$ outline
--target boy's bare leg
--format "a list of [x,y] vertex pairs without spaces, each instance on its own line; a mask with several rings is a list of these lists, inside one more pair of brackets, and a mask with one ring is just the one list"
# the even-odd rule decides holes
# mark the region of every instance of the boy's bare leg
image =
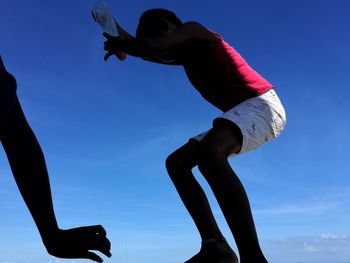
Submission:
[[230,166],[227,158],[230,154],[239,152],[242,144],[242,135],[238,127],[234,124],[224,119],[217,119],[214,123],[214,127],[200,143],[200,153],[198,167],[201,172],[208,182],[222,210],[226,220],[232,232],[238,247],[240,254],[241,263],[265,263],[267,262],[260,248],[252,215],[247,195],[244,188],[239,179]]
[[195,178],[191,170],[197,165],[197,154],[198,142],[191,141],[177,150],[168,157],[166,161],[166,165],[169,175],[175,186],[177,191],[194,221],[200,233],[202,240],[222,237],[222,234],[215,220],[206,196],[203,190]]
[[196,263],[234,263],[238,262],[235,254],[225,240],[215,220],[206,196],[203,190],[196,180],[191,171],[192,168],[197,165],[198,149],[199,143],[196,141],[191,141],[176,151],[167,158],[166,164],[168,172],[182,200],[193,219],[203,240],[201,252],[186,262]]

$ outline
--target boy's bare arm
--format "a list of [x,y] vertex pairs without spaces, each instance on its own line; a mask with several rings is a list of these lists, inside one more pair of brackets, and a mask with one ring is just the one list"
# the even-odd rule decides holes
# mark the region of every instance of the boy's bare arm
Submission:
[[[53,207],[49,179],[44,156],[36,137],[29,125],[26,119],[18,99],[15,97],[15,102],[6,113],[6,117],[2,122],[0,128],[0,141],[3,146],[9,160],[14,177],[24,200],[37,226],[48,253],[57,257],[68,258],[87,258],[98,262],[102,262],[101,257],[89,250],[97,250],[103,253],[107,256],[111,256],[110,251],[110,242],[106,237],[106,233],[102,226],[93,226],[76,228],[65,230],[59,229],[54,212]],[[8,109],[3,104],[8,107],[8,95],[12,94],[15,96],[16,88],[16,80],[11,74],[7,72],[0,55],[0,86],[1,90],[6,92],[1,94],[0,110]]]
[[105,33],[104,36],[108,39],[105,43],[105,49],[108,53],[105,57],[105,61],[112,55],[116,54],[116,52],[121,51],[133,56],[145,58],[155,58],[179,48],[194,40],[213,41],[217,39],[215,35],[197,22],[187,22],[173,32],[153,38],[143,38],[123,39],[119,37],[115,38]]
[[106,237],[106,233],[102,226],[93,226],[76,228],[65,230],[59,229],[56,220],[53,208],[49,179],[44,157],[40,146],[32,130],[26,120],[18,99],[17,99],[6,120],[2,125],[0,131],[0,139],[9,160],[14,177],[24,200],[37,226],[43,241],[48,252],[54,256],[64,258],[87,258],[98,262],[102,262],[101,258],[90,250],[97,250],[110,257],[110,243]]

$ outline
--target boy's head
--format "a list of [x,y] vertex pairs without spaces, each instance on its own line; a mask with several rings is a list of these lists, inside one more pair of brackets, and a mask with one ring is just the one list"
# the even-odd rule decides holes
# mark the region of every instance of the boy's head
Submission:
[[136,34],[137,37],[154,37],[170,32],[175,29],[179,26],[182,25],[182,21],[172,12],[168,10],[164,9],[157,8],[155,9],[151,9],[146,11],[141,15],[137,29]]

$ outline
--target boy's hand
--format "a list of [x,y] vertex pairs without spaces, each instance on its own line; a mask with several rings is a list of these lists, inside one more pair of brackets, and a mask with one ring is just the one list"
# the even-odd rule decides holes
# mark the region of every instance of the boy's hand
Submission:
[[43,241],[49,254],[61,258],[82,258],[89,259],[98,262],[103,262],[102,258],[101,258],[96,254],[90,251],[95,250],[100,252],[108,257],[112,257],[110,252],[111,246],[110,241],[106,237],[106,232],[102,226],[98,225],[99,226],[92,226],[82,227],[65,230],[59,230],[55,234],[51,234]]
[[123,39],[123,37],[122,36],[114,37],[110,35],[107,33],[103,33],[103,36],[108,40],[104,42],[104,50],[108,51],[107,52],[104,58],[105,62],[106,61],[108,60],[110,56],[115,55],[117,56],[119,60],[124,61],[126,58],[127,57],[125,53],[117,50],[116,51],[114,41],[118,39]]

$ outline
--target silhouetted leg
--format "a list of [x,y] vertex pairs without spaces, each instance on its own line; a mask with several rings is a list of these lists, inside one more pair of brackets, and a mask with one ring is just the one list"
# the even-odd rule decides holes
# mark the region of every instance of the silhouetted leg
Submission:
[[[205,244],[204,246],[210,249],[203,253],[199,253],[188,261],[187,262],[196,263],[194,262],[203,263],[236,263],[236,256],[232,250],[223,238],[223,236],[215,220],[206,196],[203,190],[196,180],[191,171],[193,167],[197,165],[198,151],[197,153],[199,142],[192,140],[191,141],[170,155],[166,161],[166,166],[169,174],[182,200],[195,223],[200,233],[202,239]],[[210,240],[223,240],[218,244]]]
[[223,236],[215,220],[206,196],[202,188],[195,178],[191,170],[197,165],[197,155],[198,141],[190,141],[190,142],[181,147],[169,156],[166,161],[166,166],[168,173],[178,192],[183,202],[194,221],[199,231],[200,235],[203,240],[221,237]]
[[267,262],[260,248],[248,199],[244,188],[239,179],[230,166],[227,158],[230,154],[239,152],[242,144],[242,135],[238,127],[234,124],[224,119],[217,119],[214,123],[214,127],[200,143],[200,154],[198,167],[201,172],[208,182],[222,210],[226,220],[233,234],[239,250],[240,254],[241,263],[265,263]]

